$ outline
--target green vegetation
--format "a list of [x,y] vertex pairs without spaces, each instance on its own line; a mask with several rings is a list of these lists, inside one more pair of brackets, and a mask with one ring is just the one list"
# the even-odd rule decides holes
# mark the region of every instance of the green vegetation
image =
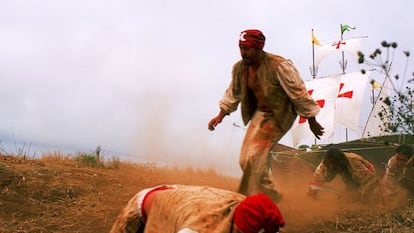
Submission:
[[100,161],[99,161],[95,155],[88,154],[82,153],[81,153],[75,157],[75,161],[77,161],[80,166],[95,167],[95,168],[100,167],[104,167],[102,162]]

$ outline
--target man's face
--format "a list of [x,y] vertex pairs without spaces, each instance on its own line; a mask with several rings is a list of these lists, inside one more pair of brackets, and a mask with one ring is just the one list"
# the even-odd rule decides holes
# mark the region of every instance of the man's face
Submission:
[[241,56],[243,60],[246,65],[252,65],[256,64],[258,55],[260,51],[261,50],[259,50],[255,48],[244,45],[239,45],[240,51]]
[[396,153],[396,157],[397,161],[403,163],[407,162],[409,158],[407,157],[409,156],[400,153]]

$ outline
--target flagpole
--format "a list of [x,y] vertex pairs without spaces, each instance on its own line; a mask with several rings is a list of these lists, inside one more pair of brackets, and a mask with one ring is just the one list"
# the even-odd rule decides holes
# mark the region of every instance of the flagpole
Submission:
[[[339,62],[342,69],[342,73],[345,74],[345,70],[347,65],[346,64],[345,58],[344,55],[344,51],[341,51],[342,60]],[[342,42],[343,38],[343,34],[342,27],[343,27],[341,23],[340,25],[340,37]],[[346,141],[348,141],[348,129],[346,128],[345,127]]]
[[[383,82],[379,92],[377,96],[377,97],[373,103],[373,106],[369,114],[366,122],[362,133],[362,137],[364,137],[365,134],[367,129],[368,124],[371,118],[374,113],[374,109],[376,105],[381,98],[380,98],[384,88],[385,83],[389,77],[389,73],[386,73],[385,78]],[[374,100],[374,97],[373,98]]]
[[[371,118],[374,113],[374,109],[376,105],[381,98],[381,95],[384,89],[384,86],[387,80],[389,80],[388,81],[392,87],[392,88],[396,93],[397,91],[397,90],[395,86],[390,77],[390,70],[392,65],[392,61],[390,62],[388,58],[388,50],[387,53],[387,59],[384,64],[387,64],[387,67],[385,67],[385,77],[383,81],[382,85],[378,94],[373,104],[373,106],[369,114],[366,122],[362,133],[362,137],[364,136],[367,129],[368,124]],[[374,100],[374,97],[373,98]]]
[[[312,27],[312,65],[311,74],[313,79],[317,78],[316,77],[316,73],[317,73],[315,65],[315,53],[314,49],[315,45],[314,45],[315,43],[313,39],[314,35],[314,30]],[[314,143],[316,146],[316,138],[314,138]]]
[[[314,46],[315,48],[314,43],[313,38],[312,38],[312,67],[311,74],[313,79],[317,78],[316,77],[316,72],[317,74],[315,63],[315,55]],[[314,31],[312,27],[312,37],[313,37],[314,34],[313,35]]]
[[375,100],[375,96],[374,87],[371,87],[372,91],[372,103],[373,107],[372,108],[374,107]]
[[[345,75],[346,66],[347,66],[344,55],[344,51],[341,51],[342,61],[340,63],[343,75],[344,73]],[[340,25],[340,36],[342,42],[343,38],[343,34],[342,29],[343,25],[341,23]]]

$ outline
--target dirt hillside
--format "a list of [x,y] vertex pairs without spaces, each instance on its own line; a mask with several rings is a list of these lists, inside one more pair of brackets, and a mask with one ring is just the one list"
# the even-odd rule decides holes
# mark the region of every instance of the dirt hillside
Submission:
[[[83,167],[72,159],[67,159],[48,157],[37,159],[27,159],[11,156],[0,155],[0,232],[51,232],[72,233],[76,232],[89,233],[108,232],[117,215],[133,195],[141,189],[163,183],[171,183],[202,185],[207,185],[235,191],[238,185],[238,178],[222,176],[218,173],[212,170],[207,171],[194,169],[160,168],[150,164],[120,164],[115,168],[103,167],[99,168]],[[276,163],[274,174],[284,196],[279,206],[286,221],[286,225],[281,232],[411,232],[414,227],[414,218],[413,203],[407,202],[401,207],[391,209],[380,206],[367,206],[359,204],[350,204],[332,194],[322,194],[320,200],[312,200],[306,197],[306,184],[309,180],[312,170],[300,161],[293,160],[287,163]],[[340,181],[336,187],[341,189]]]

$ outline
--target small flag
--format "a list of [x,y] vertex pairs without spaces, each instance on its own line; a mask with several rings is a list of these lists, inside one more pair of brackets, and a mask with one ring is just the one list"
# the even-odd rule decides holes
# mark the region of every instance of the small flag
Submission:
[[373,90],[376,89],[377,89],[381,88],[381,84],[380,84],[373,79],[372,78],[371,83],[370,81]]
[[312,31],[312,43],[315,45],[321,46],[320,42],[318,41],[314,34],[313,29]]
[[320,62],[329,54],[334,51],[343,51],[348,52],[354,56],[355,60],[358,60],[359,56],[358,53],[361,49],[362,45],[362,41],[363,37],[359,37],[361,38],[353,38],[344,40],[340,40],[332,43],[325,43],[317,48],[315,60],[315,66],[319,66]]
[[348,25],[344,24],[345,25],[341,25],[341,34],[342,34],[346,31],[350,31],[350,29],[354,29],[352,30],[356,29],[356,27],[352,27]]

